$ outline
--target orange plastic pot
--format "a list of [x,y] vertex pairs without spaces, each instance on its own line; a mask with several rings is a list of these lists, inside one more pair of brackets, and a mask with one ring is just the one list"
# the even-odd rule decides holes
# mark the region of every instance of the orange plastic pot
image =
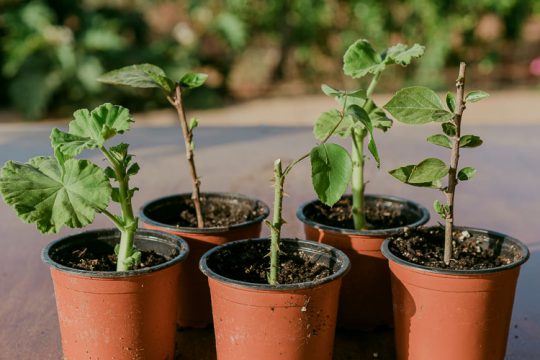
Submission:
[[119,242],[120,234],[115,230],[93,230],[60,239],[50,244],[43,250],[42,259],[50,268],[53,281],[59,320],[64,359],[69,360],[92,359],[112,359],[121,360],[144,359],[174,359],[176,302],[179,286],[180,263],[188,254],[188,245],[181,239],[173,235],[144,230],[138,231],[133,242],[139,250],[152,250],[169,258],[167,262],[153,267],[125,272],[86,271],[65,267],[54,260],[60,252],[69,251],[97,245],[113,253],[115,244]]
[[247,204],[253,209],[259,209],[260,215],[252,220],[226,227],[214,228],[206,228],[180,227],[166,223],[165,219],[169,219],[181,212],[181,199],[190,198],[192,194],[184,193],[160,198],[145,204],[141,209],[139,215],[144,228],[162,231],[182,237],[189,244],[190,255],[181,265],[182,269],[181,276],[182,291],[178,295],[178,301],[177,324],[182,327],[204,328],[212,323],[210,293],[207,279],[198,269],[200,257],[213,247],[235,240],[254,238],[260,237],[262,222],[269,214],[268,206],[261,201],[249,198],[241,194],[229,193],[203,193],[201,197],[212,198],[219,198],[232,204],[242,203]]
[[429,268],[405,261],[393,254],[389,248],[389,240],[383,243],[382,251],[389,260],[392,277],[392,284],[397,360],[426,360],[501,360],[505,358],[506,347],[517,279],[521,265],[529,258],[528,248],[517,240],[502,234],[480,229],[462,228],[473,234],[481,234],[487,236],[483,246],[489,246],[498,252],[514,254],[515,261],[511,264],[487,270],[453,271]]
[[[381,254],[381,245],[386,238],[401,231],[404,227],[376,230],[361,230],[347,229],[329,226],[316,222],[305,216],[318,201],[312,201],[302,205],[297,211],[297,218],[304,223],[304,230],[306,239],[328,244],[343,251],[349,257],[351,264],[351,269],[343,281],[341,292],[337,327],[353,330],[370,330],[378,327],[391,326],[393,322],[390,276],[387,259]],[[429,213],[426,208],[418,204],[398,197],[375,195],[366,195],[366,206],[368,207],[376,201],[383,201],[388,204],[397,204],[415,220],[406,227],[413,228],[425,224],[429,219]]]
[[201,271],[207,276],[211,291],[217,354],[218,360],[274,360],[278,359],[291,360],[331,360],[332,356],[339,292],[342,278],[349,269],[350,262],[344,253],[327,245],[301,240],[283,240],[283,244],[294,246],[298,250],[331,267],[334,271],[331,276],[316,281],[294,284],[285,284],[275,286],[238,281],[224,277],[212,269],[212,257],[221,252],[244,252],[246,243],[256,241],[269,243],[269,239],[258,239],[232,242],[210,250],[202,258],[200,264]]

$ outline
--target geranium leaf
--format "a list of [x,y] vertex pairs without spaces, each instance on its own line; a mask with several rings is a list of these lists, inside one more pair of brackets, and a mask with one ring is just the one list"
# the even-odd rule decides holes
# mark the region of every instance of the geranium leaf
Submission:
[[27,223],[35,223],[39,231],[43,233],[56,233],[64,226],[75,228],[84,227],[92,222],[96,212],[106,208],[111,200],[111,187],[108,179],[101,168],[86,160],[66,159],[63,170],[55,158],[49,157],[37,157],[24,164],[9,161],[5,164],[0,173],[0,191],[6,203],[14,208],[20,218]]
[[343,70],[345,74],[354,78],[360,78],[368,74],[368,73],[375,74],[384,70],[385,66],[380,55],[375,51],[367,40],[363,39],[357,41],[348,48],[344,56],[344,63]]

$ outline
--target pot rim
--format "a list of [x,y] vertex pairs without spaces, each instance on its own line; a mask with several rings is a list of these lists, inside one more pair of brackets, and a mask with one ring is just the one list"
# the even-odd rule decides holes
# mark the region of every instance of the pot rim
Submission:
[[[50,256],[51,251],[55,248],[65,243],[73,241],[75,238],[100,237],[107,237],[109,236],[120,237],[120,230],[113,228],[106,229],[101,229],[89,230],[66,236],[49,243],[42,251],[41,258],[46,265],[59,271],[85,277],[114,279],[121,278],[126,278],[144,275],[162,270],[172,266],[184,260],[189,255],[189,246],[186,241],[179,236],[154,230],[140,229],[136,231],[135,238],[143,237],[143,240],[160,242],[174,246],[171,242],[175,243],[179,253],[174,257],[163,263],[149,267],[134,270],[117,272],[118,271],[94,271],[75,269],[61,264],[53,260]],[[169,241],[161,241],[167,238]]]
[[[384,229],[358,230],[331,226],[322,224],[307,218],[304,213],[304,209],[308,206],[318,201],[319,200],[311,200],[304,203],[297,209],[296,215],[299,220],[305,224],[309,225],[316,229],[350,235],[373,236],[387,236],[401,231],[405,228],[417,227],[423,225],[429,221],[430,217],[430,213],[423,205],[407,199],[391,195],[377,194],[366,194],[365,199],[379,199],[401,203],[411,208],[417,208],[421,214],[420,218],[416,222],[399,227]],[[342,197],[351,197],[352,195],[348,194]]]
[[255,204],[263,210],[262,214],[251,220],[242,222],[237,224],[233,224],[225,227],[206,227],[202,228],[192,227],[181,227],[164,223],[151,219],[145,212],[147,208],[161,202],[176,198],[191,197],[191,193],[183,193],[168,195],[151,200],[143,204],[139,210],[139,218],[146,224],[174,231],[179,232],[193,234],[205,234],[225,232],[232,230],[249,226],[257,223],[261,223],[264,219],[268,217],[270,210],[267,204],[261,200],[238,193],[234,192],[202,192],[201,195],[209,197],[216,197],[233,198],[253,201]]
[[530,255],[528,247],[520,241],[505,234],[490,230],[479,228],[464,226],[458,226],[453,229],[464,230],[471,232],[483,234],[490,238],[501,238],[505,240],[508,240],[517,246],[521,251],[522,255],[521,259],[512,263],[497,267],[486,269],[453,270],[447,269],[433,268],[417,264],[415,264],[400,258],[389,249],[390,239],[385,239],[381,246],[381,252],[387,259],[405,267],[413,269],[422,272],[441,275],[479,275],[496,273],[514,268],[520,266],[528,260]]
[[317,287],[335,280],[345,275],[349,270],[351,265],[349,259],[346,254],[342,251],[329,245],[306,240],[287,238],[280,239],[282,242],[289,243],[293,242],[305,247],[315,249],[319,248],[323,254],[325,249],[328,252],[342,264],[336,272],[329,276],[322,279],[306,282],[291,284],[279,284],[275,285],[265,284],[253,283],[231,279],[218,274],[209,268],[207,262],[208,258],[216,252],[225,248],[229,248],[249,242],[257,242],[270,241],[270,238],[257,238],[255,239],[248,239],[229,242],[211,249],[202,256],[199,262],[199,268],[203,274],[210,278],[226,284],[241,288],[254,290],[267,291],[299,290],[313,288]]

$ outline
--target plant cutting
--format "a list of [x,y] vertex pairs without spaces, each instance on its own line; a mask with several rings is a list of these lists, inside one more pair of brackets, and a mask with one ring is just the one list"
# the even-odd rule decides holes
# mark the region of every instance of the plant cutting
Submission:
[[[85,109],[77,110],[67,132],[54,128],[51,133],[51,144],[55,156],[31,158],[26,164],[9,161],[2,167],[0,174],[0,191],[5,202],[14,209],[22,221],[35,224],[41,233],[56,233],[64,227],[81,228],[92,223],[96,213],[104,214],[115,226],[117,230],[95,230],[65,237],[52,243],[45,248],[42,255],[44,262],[50,266],[55,289],[64,356],[69,359],[94,358],[132,359],[153,356],[171,359],[174,355],[176,298],[181,261],[187,256],[188,246],[183,240],[175,236],[147,230],[138,230],[138,219],[134,216],[131,200],[137,188],[130,187],[129,181],[140,169],[128,152],[128,144],[122,143],[115,146],[106,146],[109,139],[128,130],[133,121],[127,109],[110,104],[104,104],[91,111]],[[88,160],[75,158],[86,149],[98,149],[110,163],[103,169]],[[118,203],[121,211],[117,215],[108,210],[112,201]]]
[[[390,278],[386,260],[380,252],[380,246],[385,237],[398,231],[404,227],[414,227],[426,223],[429,218],[428,210],[415,203],[395,197],[365,194],[366,184],[364,172],[367,151],[380,167],[380,158],[374,136],[374,128],[386,132],[392,125],[392,120],[387,117],[384,110],[375,103],[372,96],[382,74],[393,65],[409,66],[413,59],[423,56],[424,47],[417,44],[410,46],[398,43],[379,54],[366,39],[360,39],[350,46],[344,56],[343,73],[356,79],[372,76],[367,89],[339,90],[322,84],[322,91],[328,96],[334,98],[343,110],[333,109],[323,113],[316,121],[313,130],[316,139],[325,139],[332,130],[334,135],[349,139],[351,143],[352,172],[345,181],[351,182],[352,195],[343,197],[335,193],[327,194],[326,178],[313,177],[313,185],[319,199],[302,205],[297,212],[297,216],[304,224],[305,238],[329,244],[342,250],[349,256],[352,265],[351,272],[344,279],[338,317],[338,326],[353,329],[368,329],[392,324]],[[312,169],[316,169],[315,158],[311,156]],[[344,110],[345,116],[341,119]]]
[[229,241],[256,237],[260,235],[263,220],[268,216],[268,206],[261,201],[237,193],[204,193],[200,191],[201,183],[195,160],[195,149],[194,132],[199,123],[199,119],[193,117],[188,120],[185,109],[185,94],[203,85],[207,79],[206,73],[187,72],[177,81],[166,75],[163,69],[151,64],[139,64],[124,67],[104,74],[98,80],[104,83],[139,88],[159,88],[167,100],[175,110],[182,130],[186,158],[190,172],[192,188],[191,194],[180,194],[168,196],[153,200],[143,205],[139,215],[145,228],[158,230],[178,235],[187,241],[190,247],[190,257],[182,264],[181,281],[184,289],[179,295],[177,324],[182,327],[206,327],[211,323],[212,319],[209,288],[205,276],[198,271],[198,263],[201,256],[211,248]]
[[461,149],[474,148],[482,144],[481,137],[474,135],[463,135],[462,130],[463,115],[467,105],[485,98],[489,95],[482,91],[465,92],[466,64],[461,62],[456,83],[456,95],[446,93],[446,108],[437,94],[428,88],[417,86],[402,89],[383,107],[399,121],[408,124],[441,123],[442,133],[429,136],[426,140],[435,145],[450,149],[450,160],[448,164],[439,158],[428,158],[417,164],[405,166],[389,171],[396,179],[414,186],[434,188],[442,192],[446,199],[445,203],[435,199],[434,209],[444,221],[444,225],[427,228],[409,229],[386,240],[382,249],[384,255],[388,258],[392,275],[392,287],[395,315],[396,346],[398,359],[458,359],[471,360],[504,359],[515,290],[520,267],[528,258],[530,252],[520,241],[497,232],[466,227],[456,227],[454,223],[456,191],[458,185],[473,178],[477,170],[468,166],[460,168]]
[[277,358],[294,359],[332,359],[333,346],[339,293],[342,278],[348,270],[350,265],[348,258],[343,252],[330,246],[307,241],[281,238],[281,228],[285,222],[282,217],[282,208],[285,182],[288,175],[297,164],[310,156],[313,167],[312,175],[315,182],[326,182],[325,195],[339,198],[346,190],[352,170],[352,163],[347,151],[339,145],[326,142],[340,125],[347,114],[344,107],[340,113],[340,119],[321,142],[310,151],[284,167],[278,158],[274,163],[274,200],[272,221],[265,221],[271,232],[271,239],[240,240],[219,246],[209,251],[200,259],[200,269],[208,278],[211,292],[218,359],[255,359],[268,360]]

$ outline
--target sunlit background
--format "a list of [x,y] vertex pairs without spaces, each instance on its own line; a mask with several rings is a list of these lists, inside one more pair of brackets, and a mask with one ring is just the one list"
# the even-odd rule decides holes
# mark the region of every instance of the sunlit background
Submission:
[[100,85],[95,79],[103,72],[129,64],[149,62],[160,66],[177,78],[190,68],[210,74],[207,86],[193,94],[189,100],[190,106],[200,108],[217,107],[251,98],[316,93],[322,81],[341,86],[359,86],[341,75],[341,58],[348,45],[358,38],[368,38],[378,50],[397,42],[426,44],[426,55],[405,72],[397,68],[380,87],[381,91],[392,91],[406,83],[413,82],[438,88],[445,87],[455,76],[455,66],[460,59],[469,62],[469,82],[488,90],[519,87],[538,88],[540,76],[540,0],[406,0],[271,0],[220,0],[162,1],[137,0],[33,1],[0,0],[1,75],[0,106],[5,109],[14,109],[26,119],[63,116],[82,106],[90,108],[104,101],[116,102],[140,111],[164,106],[160,95],[154,91],[132,91]]

